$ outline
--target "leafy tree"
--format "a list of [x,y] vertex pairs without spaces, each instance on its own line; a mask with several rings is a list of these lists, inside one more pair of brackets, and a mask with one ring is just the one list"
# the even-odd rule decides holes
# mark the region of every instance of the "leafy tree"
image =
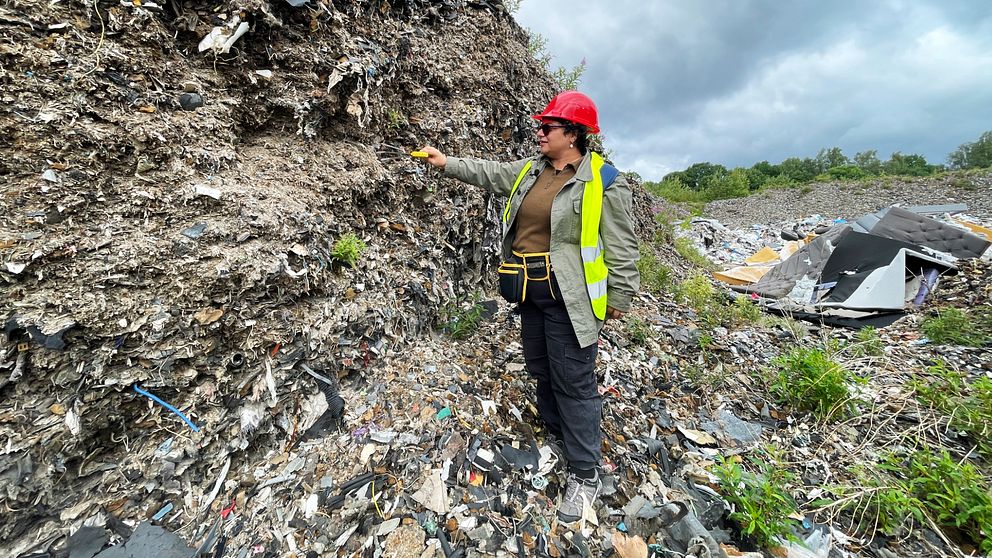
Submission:
[[831,168],[849,165],[850,162],[839,147],[833,147],[828,149],[821,149],[817,155],[816,160],[818,168],[818,172],[824,172]]
[[879,175],[882,171],[882,164],[877,155],[877,151],[873,149],[865,151],[856,154],[853,161],[855,165],[870,175]]
[[711,199],[726,199],[744,197],[748,195],[751,190],[747,174],[747,169],[741,168],[735,168],[733,171],[720,177],[712,176],[706,189],[707,197]]
[[754,164],[751,168],[753,170],[759,172],[767,177],[773,177],[781,175],[781,170],[778,165],[774,165],[766,161],[762,161]]
[[897,175],[920,176],[926,176],[934,173],[939,168],[929,164],[923,156],[916,154],[905,155],[895,151],[891,156],[889,160],[884,163],[883,168],[886,174]]
[[717,180],[727,175],[728,171],[724,166],[707,162],[693,164],[684,171],[678,171],[665,176],[662,180],[667,180],[670,178],[678,178],[683,185],[692,190],[702,190],[706,188],[712,180]]
[[752,167],[753,168],[739,168],[734,170],[739,170],[744,173],[750,191],[756,191],[771,177]]
[[960,169],[992,167],[992,131],[987,131],[981,135],[977,141],[964,143],[948,156],[948,164],[951,168]]
[[869,175],[866,171],[859,167],[854,165],[845,165],[829,168],[827,173],[831,178],[845,180],[854,180],[864,178]]
[[807,182],[813,180],[819,173],[819,166],[816,160],[809,158],[800,159],[796,157],[792,157],[783,161],[778,165],[781,171],[781,175],[785,176],[796,182]]

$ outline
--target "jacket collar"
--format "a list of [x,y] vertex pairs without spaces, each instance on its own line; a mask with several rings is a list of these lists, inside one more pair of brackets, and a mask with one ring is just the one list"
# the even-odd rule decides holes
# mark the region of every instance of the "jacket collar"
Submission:
[[[587,182],[591,181],[593,177],[591,167],[591,150],[587,150],[587,152],[582,158],[577,165],[576,171],[574,179],[578,181]],[[536,173],[534,174],[538,174],[551,164],[550,159],[547,157],[542,155],[538,157],[539,168],[535,169]]]

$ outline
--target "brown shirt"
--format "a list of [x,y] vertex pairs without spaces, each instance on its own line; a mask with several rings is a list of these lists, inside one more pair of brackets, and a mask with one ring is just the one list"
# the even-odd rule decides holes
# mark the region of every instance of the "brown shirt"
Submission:
[[523,199],[516,217],[516,232],[512,247],[514,251],[522,253],[550,252],[551,223],[550,218],[553,201],[564,185],[574,177],[580,159],[566,165],[561,171],[556,170],[551,164],[547,165]]

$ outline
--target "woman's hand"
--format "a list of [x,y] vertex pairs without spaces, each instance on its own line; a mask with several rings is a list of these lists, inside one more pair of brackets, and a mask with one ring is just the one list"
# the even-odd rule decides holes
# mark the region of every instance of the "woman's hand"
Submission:
[[443,153],[431,146],[424,146],[419,150],[428,153],[426,161],[433,166],[440,169],[444,169],[447,159]]
[[618,319],[623,318],[624,312],[618,310],[610,306],[608,306],[606,310],[606,319]]

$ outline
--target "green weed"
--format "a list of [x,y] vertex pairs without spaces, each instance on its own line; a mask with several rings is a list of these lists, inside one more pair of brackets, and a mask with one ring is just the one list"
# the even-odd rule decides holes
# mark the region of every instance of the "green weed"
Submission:
[[637,267],[640,274],[641,285],[651,292],[658,293],[667,291],[672,286],[672,270],[667,266],[661,263],[649,246],[643,243],[640,246],[640,257],[637,263]]
[[689,238],[681,237],[675,239],[674,244],[675,252],[694,266],[707,270],[711,270],[715,269],[715,265],[702,254],[696,247]]
[[644,346],[652,336],[651,326],[644,320],[636,316],[628,314],[624,319],[625,324],[628,337],[634,345]]
[[[706,364],[699,364],[695,365],[688,365],[681,369],[683,377],[691,384],[697,388],[713,390],[722,385],[726,380],[728,373],[724,367],[716,366],[710,366]],[[704,351],[706,343],[712,344],[712,339],[708,336],[702,335],[699,342]]]
[[453,339],[460,340],[469,339],[478,329],[482,322],[483,306],[478,302],[479,296],[474,294],[468,301],[450,303],[440,309],[441,322],[444,331],[448,332]]
[[949,307],[939,311],[936,316],[925,319],[921,326],[921,331],[934,343],[980,347],[992,340],[992,311],[986,307],[977,307],[969,311]]
[[926,377],[914,377],[909,384],[920,402],[937,410],[949,417],[948,422],[950,428],[964,433],[971,437],[982,453],[986,455],[992,455],[992,380],[983,376],[978,377],[974,382],[968,382],[966,374],[949,369],[942,361],[926,369]]
[[[833,487],[830,491],[843,502],[840,508],[851,513],[856,530],[863,533],[872,533],[879,531],[890,536],[900,535],[913,518],[919,523],[925,520],[923,503],[907,492],[906,487],[885,471],[891,470],[890,457],[886,456],[876,467],[871,464],[855,466],[849,470],[863,486],[852,488]],[[830,500],[819,500],[813,504],[828,504]]]
[[877,357],[882,355],[884,351],[884,343],[879,337],[876,329],[869,326],[861,329],[857,331],[854,342],[848,345],[847,349],[851,356],[858,357],[868,357],[870,356]]
[[758,323],[763,318],[764,313],[758,305],[754,303],[745,296],[738,296],[734,301],[731,310],[732,321],[737,325]]
[[717,290],[706,276],[700,275],[693,275],[675,287],[674,294],[696,312],[705,327],[712,328],[722,325],[729,327],[755,323],[761,320],[763,316],[761,309],[745,297],[738,297],[731,304],[726,296]]
[[795,482],[795,477],[782,465],[775,453],[750,459],[754,472],[749,472],[736,462],[720,457],[713,471],[718,479],[721,492],[733,509],[729,517],[740,525],[743,534],[752,538],[764,548],[775,544],[777,539],[796,540],[790,525],[790,516],[796,512],[796,505],[787,488]]
[[335,243],[331,252],[331,257],[338,261],[353,268],[364,252],[367,247],[364,241],[362,240],[354,233],[349,232],[342,235]]
[[935,453],[925,448],[903,456],[893,453],[883,456],[876,469],[860,469],[857,474],[863,478],[867,475],[867,486],[841,507],[852,511],[861,531],[871,533],[877,529],[889,535],[898,535],[911,518],[920,524],[928,517],[942,526],[956,528],[978,546],[983,555],[992,552],[992,495],[987,478],[970,463],[955,460],[945,450]]
[[983,554],[992,552],[992,495],[987,478],[968,463],[955,461],[945,450],[938,455],[928,451],[917,451],[902,465],[907,471],[906,492],[923,503],[938,524],[955,527],[968,536],[976,543]]
[[387,129],[394,131],[396,131],[409,123],[406,117],[400,110],[393,108],[388,111],[388,116]]
[[811,412],[819,419],[826,420],[848,416],[855,408],[849,386],[854,383],[863,383],[864,379],[858,377],[833,360],[829,354],[822,349],[797,347],[788,353],[781,355],[772,361],[777,370],[771,389],[776,396],[796,409]]
[[676,289],[676,295],[691,307],[696,313],[701,315],[707,312],[708,308],[715,303],[716,292],[711,282],[704,275],[693,275],[679,284]]

